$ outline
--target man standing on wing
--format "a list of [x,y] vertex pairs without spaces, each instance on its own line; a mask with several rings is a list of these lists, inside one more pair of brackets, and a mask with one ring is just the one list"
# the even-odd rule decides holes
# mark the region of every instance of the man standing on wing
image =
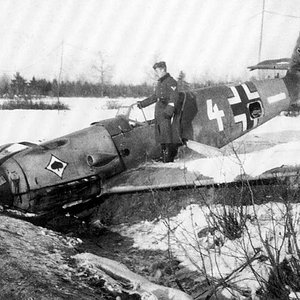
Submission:
[[173,162],[175,157],[177,153],[177,145],[173,143],[171,123],[179,97],[176,80],[167,72],[166,62],[161,61],[154,64],[153,69],[154,67],[155,72],[159,79],[155,91],[155,93],[151,96],[141,101],[138,101],[137,106],[141,108],[148,106],[156,102],[155,109],[155,134],[156,142],[161,145],[162,162]]

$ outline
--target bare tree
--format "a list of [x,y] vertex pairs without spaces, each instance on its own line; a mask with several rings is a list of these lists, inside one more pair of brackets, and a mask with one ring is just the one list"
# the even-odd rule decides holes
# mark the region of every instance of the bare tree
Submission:
[[92,64],[92,69],[97,72],[97,77],[100,81],[101,93],[101,97],[105,96],[104,95],[105,86],[110,83],[112,78],[113,72],[113,66],[108,63],[108,56],[100,50],[97,55],[96,61]]
[[10,80],[11,80],[9,76],[5,74],[2,74],[0,77],[0,89],[1,97],[8,97],[10,86]]

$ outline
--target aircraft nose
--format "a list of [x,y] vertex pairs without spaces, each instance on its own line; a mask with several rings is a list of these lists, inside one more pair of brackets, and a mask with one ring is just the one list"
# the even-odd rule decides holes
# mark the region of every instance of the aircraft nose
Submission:
[[5,206],[12,206],[13,202],[13,195],[10,186],[9,181],[3,167],[0,166],[0,205]]

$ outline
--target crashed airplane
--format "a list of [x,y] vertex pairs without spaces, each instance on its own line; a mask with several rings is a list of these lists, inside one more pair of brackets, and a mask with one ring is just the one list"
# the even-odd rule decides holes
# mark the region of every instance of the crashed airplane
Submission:
[[[131,106],[127,112],[122,111],[114,118],[96,122],[89,127],[40,144],[20,143],[18,149],[14,143],[0,146],[0,204],[4,210],[21,213],[25,216],[41,216],[70,208],[96,199],[106,194],[185,186],[202,186],[223,183],[222,180],[218,180],[198,170],[181,167],[176,167],[176,163],[163,164],[152,161],[159,156],[159,148],[155,141],[153,120],[138,121],[130,116]],[[289,60],[268,61],[251,67],[251,69],[278,69],[287,70],[285,77],[258,81],[248,81],[244,83],[197,89],[189,92],[180,93],[181,108],[176,129],[181,139],[187,140],[187,146],[204,155],[211,157],[223,155],[222,149],[233,141],[276,116],[293,105],[298,105],[300,87],[300,36]],[[249,179],[268,178],[280,174],[284,177],[299,170],[279,168],[274,173],[274,169]],[[240,176],[232,176],[232,182],[240,180]]]

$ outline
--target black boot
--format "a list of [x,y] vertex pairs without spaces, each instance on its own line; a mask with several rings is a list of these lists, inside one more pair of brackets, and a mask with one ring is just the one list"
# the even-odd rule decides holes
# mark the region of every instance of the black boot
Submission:
[[178,148],[176,144],[171,144],[167,143],[169,144],[161,144],[161,158],[160,160],[165,163],[173,162],[175,157],[177,154],[177,152]]
[[180,144],[171,144],[171,158],[173,162],[178,153],[178,148],[182,145]]
[[161,161],[165,163],[167,158],[167,148],[166,144],[161,144],[161,154],[160,161]]
[[173,162],[174,160],[174,149],[173,144],[166,144],[166,150],[165,148],[164,158],[163,162],[166,163]]

